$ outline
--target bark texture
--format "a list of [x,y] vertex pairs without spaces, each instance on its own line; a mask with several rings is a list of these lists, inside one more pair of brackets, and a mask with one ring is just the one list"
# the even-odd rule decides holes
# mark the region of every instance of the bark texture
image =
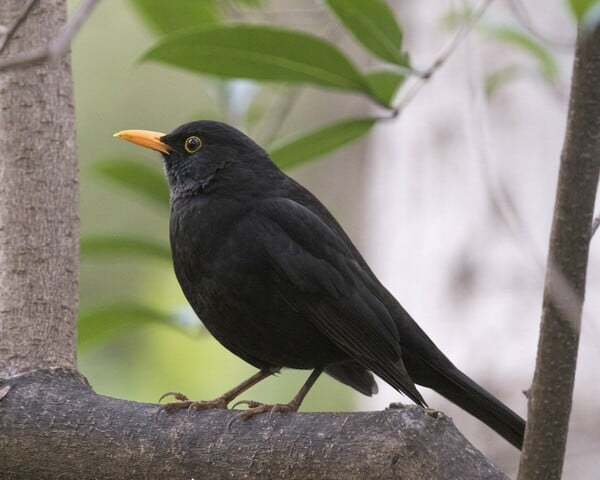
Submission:
[[[68,55],[55,61],[26,65],[0,72],[0,377],[6,377],[40,368],[57,366],[74,368],[78,277],[78,189],[72,80]],[[45,0],[38,2],[2,53],[5,59],[17,53],[45,46],[57,33],[66,20],[66,0]],[[10,25],[15,20],[26,2],[19,0],[1,0],[0,5],[0,25]]]
[[529,409],[525,440],[518,477],[519,480],[560,480],[563,464],[577,358],[582,307],[584,299],[589,247],[592,233],[592,220],[600,169],[600,26],[592,32],[580,31],[578,36],[573,73],[566,135],[562,152],[557,191],[550,242],[536,369],[529,395]]
[[317,480],[332,479],[445,479],[508,479],[477,450],[466,441],[446,416],[414,407],[364,413],[305,413],[264,415],[226,427],[236,413],[229,410],[163,412],[157,416],[157,405],[136,403],[96,395],[79,374],[56,368],[10,379],[0,384],[0,476],[3,480],[31,478],[48,479],[196,479],[242,478]]

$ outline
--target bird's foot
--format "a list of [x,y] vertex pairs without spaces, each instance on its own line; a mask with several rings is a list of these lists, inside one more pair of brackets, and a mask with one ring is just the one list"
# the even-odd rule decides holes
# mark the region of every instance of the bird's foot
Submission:
[[159,407],[159,412],[167,410],[175,410],[179,409],[196,410],[221,409],[227,409],[228,401],[222,397],[208,401],[192,401],[184,394],[177,392],[167,392],[159,398],[159,403],[165,398],[172,395],[177,401],[164,404]]
[[244,404],[249,408],[241,412],[234,417],[234,420],[242,420],[244,421],[258,414],[265,413],[271,413],[295,412],[299,409],[295,402],[291,402],[287,404],[267,404],[249,400],[240,400],[231,408],[234,408],[239,405]]
[[444,414],[444,413],[435,409],[429,408],[425,408],[425,414],[435,419],[438,419],[443,418]]

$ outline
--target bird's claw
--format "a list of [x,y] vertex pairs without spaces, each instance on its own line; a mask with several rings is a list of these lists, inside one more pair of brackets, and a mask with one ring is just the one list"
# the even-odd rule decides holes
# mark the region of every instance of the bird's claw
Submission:
[[164,404],[160,405],[156,413],[157,420],[161,412],[169,410],[172,410],[188,408],[193,402],[185,395],[179,392],[173,392],[169,391],[162,395],[159,399],[159,403],[165,398],[169,396],[173,396],[177,401]]
[[443,412],[439,411],[435,409],[429,408],[425,408],[425,414],[435,419],[438,419],[443,417],[444,416]]
[[165,398],[169,396],[172,396],[177,400],[182,402],[189,401],[189,398],[184,394],[179,392],[169,391],[164,394],[159,398],[158,402],[160,403]]
[[290,403],[286,404],[267,404],[258,402],[251,400],[240,400],[231,408],[234,408],[240,404],[244,404],[248,406],[248,409],[242,411],[235,416],[233,420],[240,420],[244,421],[258,414],[265,413],[269,413],[270,416],[274,413],[295,412],[299,408],[294,404]]
[[391,402],[386,409],[402,409],[406,407],[406,405],[400,402]]
[[164,404],[159,407],[158,413],[168,410],[176,410],[185,409],[189,411],[192,410],[226,409],[227,408],[228,401],[221,397],[214,400],[206,401],[192,401],[184,394],[177,392],[168,392],[160,397],[159,402],[169,396],[173,396],[177,401]]
[[259,414],[268,412],[270,417],[273,413],[294,412],[298,410],[297,406],[290,404],[266,404],[250,400],[242,400],[235,403],[232,408],[234,408],[239,405],[247,405],[248,409],[242,411],[234,416],[228,424],[227,430],[230,430],[232,425],[237,421],[245,421],[254,416]]
[[228,401],[222,398],[218,398],[213,400],[207,401],[194,401],[188,406],[188,410],[199,410],[220,409],[228,409]]
[[233,409],[240,405],[247,405],[249,409],[258,407],[260,405],[264,405],[259,402],[258,402],[251,400],[240,400],[233,405],[232,408]]

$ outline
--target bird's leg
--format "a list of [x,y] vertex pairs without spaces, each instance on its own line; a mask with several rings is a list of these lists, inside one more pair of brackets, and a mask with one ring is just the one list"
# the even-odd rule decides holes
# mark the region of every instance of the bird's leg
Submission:
[[259,402],[248,400],[243,400],[236,403],[234,407],[241,404],[246,404],[249,408],[238,414],[234,419],[242,420],[246,420],[255,415],[260,413],[269,412],[273,413],[278,412],[296,412],[299,408],[306,395],[319,377],[323,371],[323,368],[316,368],[311,374],[294,398],[288,404],[264,404]]
[[192,409],[196,410],[215,409],[226,409],[228,405],[231,401],[250,388],[264,379],[278,371],[278,369],[274,370],[268,370],[264,369],[259,371],[251,377],[232,389],[226,392],[216,399],[208,401],[193,401],[183,394],[176,392],[166,392],[159,400],[159,402],[168,396],[174,396],[177,402],[166,403],[160,406],[159,411],[178,409]]

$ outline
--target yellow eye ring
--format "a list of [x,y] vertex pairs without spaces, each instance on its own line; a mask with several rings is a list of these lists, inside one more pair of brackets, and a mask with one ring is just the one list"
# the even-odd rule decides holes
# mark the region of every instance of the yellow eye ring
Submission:
[[198,151],[202,146],[202,142],[200,138],[196,136],[189,136],[185,141],[184,146],[185,150],[189,153],[194,153]]

